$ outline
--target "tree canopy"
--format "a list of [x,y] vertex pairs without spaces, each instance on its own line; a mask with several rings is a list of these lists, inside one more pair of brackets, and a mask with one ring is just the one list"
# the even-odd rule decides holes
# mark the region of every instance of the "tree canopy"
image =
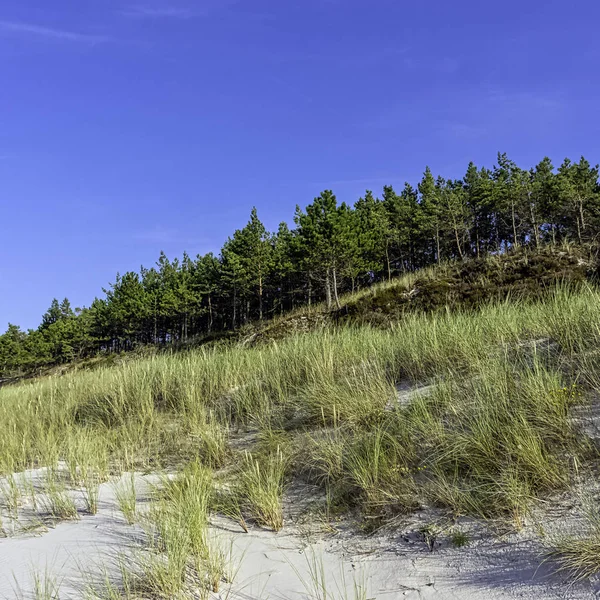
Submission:
[[325,190],[304,208],[296,207],[293,228],[282,222],[276,232],[268,232],[254,207],[246,225],[232,233],[217,256],[211,253],[201,256],[170,259],[162,252],[154,266],[120,274],[88,308],[73,309],[68,300],[53,299],[38,328],[25,332],[12,323],[0,338],[0,378],[43,365],[61,363],[100,352],[128,350],[143,344],[163,345],[185,343],[240,326],[252,319],[265,319],[302,305],[324,300],[330,308],[339,305],[339,295],[407,271],[414,271],[443,260],[457,260],[503,252],[522,245],[555,244],[565,240],[592,242],[600,229],[600,205],[599,166],[592,166],[583,156],[577,163],[565,158],[557,170],[547,156],[532,168],[522,169],[505,154],[498,154],[496,165],[490,170],[470,163],[462,180],[445,179],[426,168],[416,187],[407,182],[400,192],[385,185],[380,198],[368,190],[353,206],[338,202],[332,190]]

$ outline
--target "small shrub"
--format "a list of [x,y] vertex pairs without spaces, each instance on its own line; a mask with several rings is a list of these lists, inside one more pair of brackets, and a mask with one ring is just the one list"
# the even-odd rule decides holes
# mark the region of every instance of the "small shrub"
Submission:
[[470,542],[470,538],[467,533],[461,530],[456,530],[451,533],[450,540],[453,546],[457,548],[461,548],[467,546]]

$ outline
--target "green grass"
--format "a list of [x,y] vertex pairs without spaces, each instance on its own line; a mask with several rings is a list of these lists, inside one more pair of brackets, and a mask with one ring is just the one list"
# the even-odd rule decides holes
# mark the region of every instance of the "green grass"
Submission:
[[137,517],[137,495],[135,477],[135,473],[129,473],[124,475],[122,479],[116,482],[113,487],[115,498],[120,511],[129,525],[135,524]]
[[239,477],[239,494],[247,512],[259,525],[278,531],[283,528],[283,497],[287,460],[282,450],[278,447],[274,452],[261,456],[253,456],[250,452],[245,454],[242,468]]
[[462,530],[458,529],[453,531],[450,536],[450,540],[452,544],[455,548],[461,548],[469,545],[471,540],[468,534]]
[[96,514],[98,509],[98,505],[100,481],[98,477],[93,473],[87,473],[83,478],[83,486],[82,490],[86,512],[92,515]]
[[68,520],[77,520],[79,516],[76,504],[72,493],[66,486],[59,473],[52,470],[48,470],[44,484],[42,500],[42,506],[44,510],[52,519],[57,521]]
[[[72,486],[82,487],[88,513],[97,510],[97,485],[112,473],[167,470],[180,474],[164,487],[152,511],[153,546],[145,580],[164,595],[194,578],[214,589],[223,560],[208,540],[206,521],[215,509],[245,524],[246,517],[275,531],[283,528],[285,484],[297,477],[319,484],[334,509],[355,509],[374,524],[428,503],[458,515],[510,519],[519,527],[534,501],[570,487],[574,475],[584,473],[596,458],[592,445],[572,420],[573,407],[587,404],[600,390],[600,292],[592,286],[558,287],[539,301],[523,299],[483,304],[479,309],[407,314],[384,329],[367,326],[325,327],[262,345],[206,348],[172,355],[161,354],[95,369],[29,381],[0,388],[0,473],[5,475],[2,492],[7,508],[19,505],[11,474],[30,468],[66,464]],[[136,521],[135,487],[127,477],[118,501],[128,522]],[[396,385],[428,386],[426,391],[398,401]],[[63,490],[55,483],[53,512],[66,515]]]
[[292,568],[310,600],[368,600],[369,596],[365,573],[354,574],[351,584],[347,580],[343,565],[339,571],[339,575],[333,575],[327,571],[323,557],[318,555],[313,550],[305,554],[307,575],[291,563]]
[[214,535],[209,534],[208,521],[214,494],[212,471],[198,461],[194,461],[186,466],[178,476],[171,480],[165,479],[157,491],[149,516],[148,527],[148,548],[138,555],[136,573],[133,577],[133,589],[157,598],[196,597],[189,590],[193,589],[203,597],[208,597],[209,592],[218,593],[223,582],[230,583],[232,576],[232,558],[231,549],[227,550]]
[[553,536],[549,541],[550,549],[548,556],[555,559],[559,566],[560,570],[565,571],[576,581],[582,580],[595,575],[600,571],[600,512],[595,502],[588,499],[585,508],[585,522],[583,530],[573,534]]
[[60,600],[60,588],[61,586],[60,581],[47,570],[43,573],[34,573],[33,578],[34,586],[33,595],[36,600]]
[[19,507],[21,506],[23,493],[16,476],[12,473],[9,473],[0,483],[0,506],[4,506],[11,518],[16,519],[18,516]]
[[18,581],[15,581],[14,593],[16,598],[23,600],[26,598],[33,598],[33,600],[61,600],[60,591],[62,584],[62,580],[60,579],[51,572],[48,566],[42,571],[33,568],[31,576],[32,589],[31,594],[25,596],[20,587]]

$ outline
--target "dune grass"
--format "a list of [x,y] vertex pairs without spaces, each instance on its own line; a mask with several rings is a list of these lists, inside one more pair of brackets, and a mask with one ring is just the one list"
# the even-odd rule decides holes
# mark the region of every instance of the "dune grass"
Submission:
[[72,491],[68,489],[60,474],[53,470],[49,470],[45,478],[41,503],[44,510],[51,518],[58,521],[67,520],[77,520],[79,516],[77,508]]
[[33,576],[34,586],[33,595],[36,600],[60,600],[60,592],[61,584],[58,578],[53,575],[46,568],[46,571],[42,573],[35,572]]
[[47,565],[43,570],[36,569],[32,569],[31,576],[31,594],[25,595],[16,580],[13,588],[14,596],[20,600],[25,600],[25,598],[31,598],[34,600],[60,600],[61,596],[60,592],[62,585],[62,580],[53,573]]
[[201,597],[208,597],[210,592],[218,593],[223,582],[230,583],[232,556],[209,531],[208,521],[213,501],[214,488],[212,471],[196,460],[186,466],[180,474],[173,479],[165,479],[157,491],[147,522],[149,544],[145,551],[138,555],[133,584],[134,590],[159,598],[186,597],[192,588]]
[[600,511],[595,501],[589,498],[584,502],[585,518],[582,530],[575,533],[566,534],[555,536],[549,541],[550,549],[547,556],[555,559],[559,566],[560,570],[567,571],[575,581],[583,580],[594,575],[600,571]]
[[351,584],[348,581],[343,566],[340,568],[339,575],[330,573],[326,569],[323,558],[313,550],[305,554],[306,562],[306,576],[300,569],[293,565],[291,567],[310,600],[367,600],[370,596],[366,577],[364,572],[354,573]]
[[278,531],[283,528],[283,502],[284,482],[288,460],[279,446],[276,451],[262,456],[253,456],[250,452],[245,453],[243,466],[240,472],[238,492],[249,515],[260,525]]
[[[542,300],[495,302],[473,310],[408,315],[384,329],[367,326],[330,327],[251,347],[227,346],[151,356],[111,366],[25,382],[0,388],[0,469],[6,506],[18,504],[9,480],[13,472],[65,462],[73,485],[83,486],[88,513],[97,510],[97,484],[111,473],[187,468],[182,479],[166,487],[159,504],[164,527],[154,518],[159,545],[148,568],[157,589],[174,589],[190,576],[208,579],[213,559],[206,536],[206,502],[219,504],[203,487],[207,474],[219,469],[233,500],[225,512],[245,524],[245,515],[264,528],[282,528],[284,483],[300,475],[322,486],[337,506],[360,509],[366,515],[384,518],[426,503],[446,507],[454,513],[490,518],[505,517],[519,525],[534,499],[568,487],[574,475],[595,458],[594,447],[571,418],[574,405],[584,405],[600,388],[600,291],[588,285],[573,290],[561,286]],[[129,488],[119,502],[128,520],[134,520],[134,494]],[[397,385],[417,391],[399,401]],[[254,441],[238,447],[247,432]],[[195,506],[195,518],[184,506]]]
[[113,488],[116,501],[120,511],[129,525],[135,524],[137,517],[137,493],[135,479],[135,473],[132,472],[127,474],[121,479],[113,484]]

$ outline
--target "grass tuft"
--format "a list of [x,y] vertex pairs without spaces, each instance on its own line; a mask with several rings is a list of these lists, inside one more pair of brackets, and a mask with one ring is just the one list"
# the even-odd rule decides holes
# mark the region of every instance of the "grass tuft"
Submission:
[[134,524],[137,519],[137,494],[135,480],[135,473],[124,474],[122,479],[114,484],[113,488],[117,504],[126,521],[130,525]]
[[283,529],[283,496],[286,471],[288,461],[281,449],[277,448],[274,453],[256,457],[247,451],[244,456],[244,463],[240,475],[239,492],[248,513],[259,525],[271,528],[275,531]]
[[594,504],[587,502],[585,531],[575,535],[568,535],[556,536],[550,542],[552,547],[547,556],[556,560],[560,570],[566,571],[576,582],[593,576],[600,572],[600,512]]

